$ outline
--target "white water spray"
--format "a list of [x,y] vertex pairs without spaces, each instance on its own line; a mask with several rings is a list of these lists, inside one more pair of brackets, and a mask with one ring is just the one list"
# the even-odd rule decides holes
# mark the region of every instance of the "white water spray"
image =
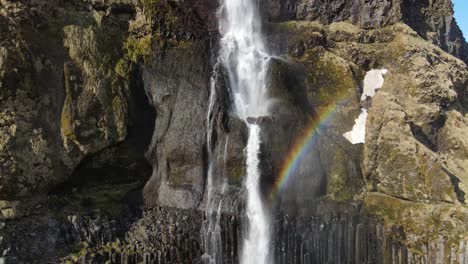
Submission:
[[247,178],[245,184],[248,192],[247,197],[247,215],[249,222],[249,231],[247,236],[244,241],[241,259],[241,264],[255,264],[260,263],[262,264],[271,263],[268,258],[269,256],[269,225],[267,217],[264,210],[259,190],[259,178],[260,172],[258,167],[259,163],[258,157],[260,142],[260,127],[251,124],[249,138],[247,146]]
[[[221,8],[220,31],[222,35],[220,57],[229,75],[230,86],[234,103],[234,112],[247,123],[248,118],[260,117],[268,115],[268,106],[269,102],[266,89],[266,72],[270,57],[267,52],[262,39],[258,8],[253,0],[225,0]],[[260,127],[256,124],[249,124],[249,137],[247,147],[247,176],[245,184],[247,191],[247,206],[246,211],[249,224],[248,232],[243,243],[241,259],[241,264],[264,264],[269,263],[269,245],[270,241],[269,230],[269,221],[262,202],[259,188],[260,170],[259,172]]]
[[[220,221],[221,216],[222,196],[225,190],[226,184],[219,181],[220,177],[214,177],[214,162],[220,155],[212,152],[214,146],[212,140],[213,134],[215,101],[217,96],[216,91],[216,82],[217,76],[215,70],[211,79],[210,90],[210,95],[208,111],[206,119],[207,125],[207,150],[209,163],[207,179],[207,190],[205,200],[205,217],[202,228],[202,238],[204,250],[203,263],[208,264],[223,263]],[[228,138],[226,138],[224,158],[225,160],[228,143]],[[223,167],[223,174],[225,170]]]
[[266,51],[261,35],[258,9],[252,0],[226,0],[221,10],[224,19],[220,20],[220,31],[222,35],[221,44],[221,59],[228,72],[234,103],[234,112],[241,118],[245,120],[249,117],[266,116],[269,102],[267,95],[265,79],[266,72],[270,57]]

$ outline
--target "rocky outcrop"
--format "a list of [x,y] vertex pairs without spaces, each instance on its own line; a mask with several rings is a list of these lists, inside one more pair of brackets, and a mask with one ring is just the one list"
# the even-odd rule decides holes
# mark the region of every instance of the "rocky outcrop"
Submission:
[[[130,81],[119,76],[114,69],[122,52],[122,47],[113,43],[124,37],[126,20],[132,15],[125,12],[106,16],[102,11],[84,12],[84,6],[76,5],[66,9],[57,2],[24,3],[7,1],[2,7],[2,51],[2,97],[4,128],[2,147],[3,161],[0,198],[8,205],[12,201],[19,200],[23,203],[44,195],[54,186],[66,180],[83,158],[127,139],[130,111],[134,94],[130,89]],[[117,26],[109,31],[111,25]]]
[[3,253],[2,260],[6,263],[102,263],[108,261],[112,263],[137,263],[142,260],[146,263],[186,263],[200,260],[202,254],[199,243],[200,235],[200,212],[156,208],[141,215],[133,215],[129,214],[121,218],[112,219],[101,216],[87,216],[72,214],[62,218],[55,215],[46,215],[34,216],[20,220],[14,225],[7,223],[0,226],[2,233],[7,238],[0,243],[9,245]]
[[204,146],[206,138],[205,134],[209,81],[210,72],[209,67],[209,49],[208,42],[200,42],[183,48],[171,50],[149,65],[144,67],[142,75],[146,90],[157,113],[152,146],[149,150],[151,154],[150,158],[154,167],[154,174],[144,190],[148,199],[160,204],[182,208],[194,208],[200,203],[204,188],[204,174],[206,170],[206,159]]
[[[231,96],[225,71],[217,61],[218,39],[215,1],[164,1],[160,0],[80,1],[55,1],[1,1],[0,17],[0,252],[7,263],[53,262],[128,263],[197,263],[202,261],[202,236],[200,227],[207,204],[206,190],[209,167],[216,181],[224,185],[223,192],[214,194],[219,200],[223,263],[236,263],[245,229],[242,182],[245,174],[244,150],[247,139],[246,124],[230,113]],[[270,116],[247,119],[262,127],[261,162],[261,188],[273,217],[274,256],[277,263],[369,262],[384,263],[449,263],[468,259],[466,248],[468,237],[466,195],[468,188],[468,120],[468,78],[466,44],[453,18],[451,1],[271,1],[263,1],[266,22],[264,27],[269,49],[278,56],[272,59],[268,71],[269,96],[273,99]],[[277,181],[289,152],[306,128],[312,129],[297,169],[278,187]],[[362,83],[366,71],[379,68],[389,69],[384,85],[372,100],[361,101]],[[368,110],[366,143],[352,146],[342,135],[351,129],[362,107]]]
[[[337,146],[328,148],[321,144],[316,151],[321,154],[310,160],[307,157],[303,158],[309,175],[314,175],[314,181],[326,181],[320,195],[336,201],[355,201],[363,204],[366,214],[378,215],[384,219],[384,234],[392,238],[399,227],[403,235],[396,239],[408,247],[408,254],[419,255],[408,263],[424,261],[422,258],[430,262],[457,260],[460,253],[463,257],[467,228],[463,223],[466,217],[463,212],[466,210],[463,188],[466,168],[463,168],[465,158],[449,158],[446,153],[460,153],[464,149],[458,135],[463,135],[463,116],[466,110],[464,98],[468,80],[466,64],[449,55],[436,46],[425,41],[418,34],[406,25],[398,24],[377,30],[363,30],[349,23],[333,23],[327,27],[315,22],[287,22],[288,23],[270,24],[272,40],[275,43],[275,38],[287,39],[289,44],[284,46],[274,46],[279,52],[289,52],[292,63],[306,64],[314,55],[319,58],[318,69],[307,71],[310,74],[302,80],[305,91],[314,92],[309,105],[320,114],[321,103],[333,104],[333,115],[322,122],[319,132],[316,134],[317,145],[321,138],[330,140],[331,146]],[[358,117],[359,104],[369,108],[366,141],[362,150],[362,158],[357,158],[354,168],[362,168],[362,174],[350,172],[350,157],[361,157],[359,148],[354,150],[348,142],[341,142],[339,137],[353,126],[345,122]],[[361,92],[352,89],[360,86],[358,80],[362,80],[362,72],[372,68],[387,68],[390,72],[386,75],[384,86],[370,102],[357,102]],[[300,214],[311,206],[300,206],[300,202],[288,203],[288,188],[295,197],[309,197],[311,191],[318,188],[306,188],[306,196],[301,193],[301,188],[294,187],[308,184],[311,178],[293,178],[296,183],[287,186],[281,197],[282,208],[300,207],[295,211]],[[326,97],[341,84],[331,76],[340,76],[337,80],[343,81],[347,79],[330,68],[336,57],[339,58],[338,66],[350,65],[350,79],[342,87],[348,87],[348,95]],[[423,237],[418,227],[438,229],[436,238]],[[456,115],[459,119],[456,131],[446,132],[446,129],[455,128],[448,121]],[[315,74],[320,74],[322,80],[328,80],[317,87],[313,87]],[[431,222],[429,215],[440,212],[434,217],[441,221]],[[453,143],[449,146],[443,138],[449,135]],[[422,247],[435,239],[439,242],[428,247]],[[420,225],[411,219],[427,219]],[[317,157],[328,157],[315,164],[312,160],[317,160]],[[454,173],[453,165],[456,164],[458,174]],[[460,228],[458,232],[451,232],[456,226]],[[327,88],[327,82],[332,82],[331,88]],[[450,255],[445,248],[452,248]],[[363,180],[363,186],[358,183]],[[342,151],[346,154],[338,155]]]
[[[60,89],[62,76],[54,67],[57,57],[50,54],[32,52],[35,49],[39,49],[44,43],[42,38],[30,28],[22,28],[20,23],[31,16],[22,8],[20,3],[2,3],[1,12],[1,68],[0,72],[1,98],[1,157],[0,200],[2,200],[2,208],[8,208],[2,215],[15,216],[18,200],[32,196],[35,191],[42,192],[50,186],[55,184],[64,179],[64,175],[67,170],[67,157],[63,148],[51,142],[61,141],[59,117],[65,92]],[[37,43],[33,46],[28,42],[28,38],[37,38]],[[51,45],[57,45],[54,41]]]
[[453,18],[453,5],[451,1],[442,0],[434,1],[391,0],[379,1],[370,1],[360,0],[352,1],[338,0],[334,1],[314,0],[303,1],[299,0],[279,1],[281,0],[265,0],[263,3],[266,15],[271,21],[284,21],[293,20],[318,21],[324,24],[329,24],[335,22],[349,21],[358,26],[365,29],[380,28],[402,22],[414,29],[420,36],[433,43],[439,46],[444,50],[460,58],[466,62],[468,61],[468,45],[460,29]]

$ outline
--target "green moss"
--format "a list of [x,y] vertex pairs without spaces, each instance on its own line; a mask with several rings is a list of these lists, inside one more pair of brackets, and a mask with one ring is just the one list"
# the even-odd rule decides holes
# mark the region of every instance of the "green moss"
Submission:
[[71,120],[66,112],[62,112],[61,119],[61,131],[63,136],[67,138],[74,139],[74,134]]
[[150,16],[154,16],[158,14],[165,13],[163,12],[168,10],[166,9],[170,9],[167,3],[167,1],[163,0],[141,0],[141,2],[143,6],[145,14],[146,14]]
[[[431,204],[417,203],[403,200],[380,193],[369,193],[366,198],[364,204],[367,212],[379,216],[383,218],[387,227],[401,227],[405,235],[404,237],[398,237],[397,239],[407,246],[413,254],[424,256],[425,249],[425,245],[436,241],[442,237],[446,239],[446,245],[458,247],[460,241],[465,240],[468,236],[466,220],[468,216],[468,211],[467,207],[448,204]],[[386,234],[389,236],[396,236],[393,232]],[[392,231],[392,228],[387,229]]]
[[273,23],[269,24],[270,27],[276,30],[286,31],[292,33],[300,33],[296,31],[299,31],[305,30],[312,31],[320,31],[323,27],[323,25],[318,22],[304,21],[296,21],[292,20],[292,21],[283,22],[279,23]]
[[112,103],[112,111],[114,119],[114,124],[118,135],[121,136],[125,136],[126,132],[126,123],[127,119],[126,112],[127,106],[125,100],[118,95],[117,95],[113,98]]
[[64,107],[61,114],[61,130],[62,136],[67,138],[73,141],[76,141],[76,136],[74,132],[72,119],[71,118],[70,108],[71,100],[71,96],[67,94],[66,98],[65,99]]
[[311,88],[308,92],[309,100],[316,105],[327,106],[325,105],[335,104],[339,100],[343,98],[353,98],[354,90],[357,85],[349,69],[344,66],[346,64],[340,64],[332,57],[325,52],[319,49],[313,49],[307,51],[304,56],[299,60],[307,67],[308,77],[308,83]]
[[[140,37],[130,36],[124,44],[125,59],[135,63],[139,62],[141,60],[144,62],[148,62],[152,55],[163,52],[170,49],[175,49],[190,50],[193,46],[193,42],[185,40],[166,39],[162,38],[157,34]],[[119,61],[116,66],[116,70],[121,76],[125,76],[126,72],[129,71],[131,66],[126,66],[124,62]]]
[[87,242],[80,242],[75,245],[71,251],[66,253],[62,254],[61,263],[76,263],[83,259],[87,255],[95,256],[99,255],[104,256],[108,256],[113,253],[121,253],[125,252],[130,254],[135,253],[144,253],[139,251],[134,249],[134,248],[124,244],[118,239],[110,242],[104,243],[99,244],[94,246],[90,246]]
[[348,21],[344,21],[342,22],[338,22],[330,24],[329,28],[332,33],[337,32],[344,32],[350,34],[357,34],[362,31],[361,30],[360,28],[352,24],[352,23]]
[[117,63],[115,67],[115,72],[120,76],[123,78],[127,79],[129,78],[132,67],[132,65],[128,60],[121,58]]
[[145,60],[149,59],[148,58],[152,53],[152,49],[153,37],[150,35],[146,36],[144,36],[140,38],[135,38],[137,37],[131,36],[129,37],[124,44],[125,57],[130,60],[136,63],[137,62],[141,59]]
[[352,200],[354,195],[353,188],[353,184],[349,182],[346,165],[345,164],[346,156],[345,158],[342,151],[337,150],[336,153],[335,159],[331,166],[327,183],[327,196],[336,201],[347,201]]

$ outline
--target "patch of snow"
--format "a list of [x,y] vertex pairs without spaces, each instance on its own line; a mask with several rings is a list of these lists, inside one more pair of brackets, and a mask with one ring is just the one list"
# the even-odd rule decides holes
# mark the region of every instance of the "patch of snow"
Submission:
[[362,111],[358,118],[356,119],[355,120],[355,124],[353,127],[352,131],[346,132],[348,133],[343,134],[344,137],[353,144],[365,143],[365,132],[366,122],[368,114],[366,109],[361,109]]
[[361,98],[361,102],[362,101],[366,100],[367,97],[371,97],[375,96],[376,92],[376,90],[381,88],[383,86],[384,82],[384,75],[389,71],[386,69],[381,69],[379,70],[372,70],[368,71],[364,79],[364,84],[363,93]]
[[[361,102],[367,99],[367,97],[374,97],[377,89],[379,89],[383,86],[384,82],[384,75],[388,73],[388,69],[384,69],[376,70],[375,69],[367,72],[364,80],[364,84],[363,93],[361,98]],[[361,113],[357,119],[355,119],[355,123],[352,130],[342,135],[345,137],[345,138],[353,144],[365,143],[365,138],[366,130],[365,132],[367,118],[368,114],[367,109],[361,108]]]

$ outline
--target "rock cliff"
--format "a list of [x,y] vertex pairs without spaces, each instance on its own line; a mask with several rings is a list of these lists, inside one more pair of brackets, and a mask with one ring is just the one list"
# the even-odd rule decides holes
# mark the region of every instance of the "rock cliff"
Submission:
[[[216,61],[219,37],[216,12],[220,3],[212,0],[181,1],[159,0],[24,0],[18,1],[0,0],[0,263],[179,263],[200,263],[202,254],[201,225],[206,202],[208,152],[217,153],[212,161],[214,175],[228,183],[222,206],[221,229],[223,263],[236,263],[245,228],[243,179],[245,174],[244,150],[247,139],[246,125],[230,112],[231,100],[225,69]],[[464,199],[468,188],[468,46],[453,17],[452,2],[447,0],[420,1],[398,0],[371,1],[263,0],[261,4],[264,34],[273,55],[268,72],[269,94],[274,100],[270,116],[253,120],[262,127],[261,164],[261,188],[273,217],[274,257],[277,263],[464,263],[468,258],[468,208]],[[306,128],[312,124],[316,127],[312,147],[304,154],[301,166],[278,191],[275,184],[290,150]],[[371,100],[361,101],[364,76],[370,69],[388,69],[383,86]],[[362,107],[368,110],[365,144],[352,145],[342,135],[351,129]],[[210,95],[215,99],[212,114],[207,117]],[[207,131],[207,122],[212,123],[213,131]]]

